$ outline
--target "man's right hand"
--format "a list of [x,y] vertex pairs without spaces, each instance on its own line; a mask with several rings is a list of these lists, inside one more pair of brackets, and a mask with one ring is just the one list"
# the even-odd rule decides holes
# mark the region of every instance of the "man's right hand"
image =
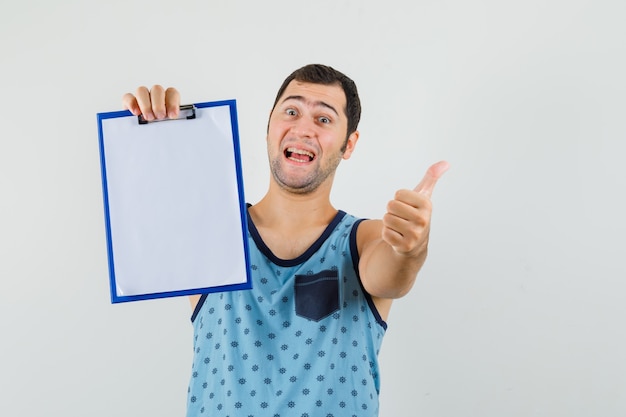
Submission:
[[125,94],[122,99],[124,108],[130,110],[135,116],[142,115],[145,120],[150,121],[165,119],[167,118],[174,119],[178,117],[180,104],[180,95],[177,89],[171,87],[165,90],[161,85],[154,85],[150,90],[144,86],[137,88],[134,95],[130,93]]

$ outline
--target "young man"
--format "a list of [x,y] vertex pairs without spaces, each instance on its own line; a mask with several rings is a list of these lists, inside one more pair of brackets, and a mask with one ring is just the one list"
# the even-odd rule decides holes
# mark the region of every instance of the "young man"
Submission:
[[[338,164],[352,155],[359,138],[360,103],[355,83],[342,73],[324,65],[307,65],[291,74],[280,89],[270,115],[266,140],[271,172],[269,189],[261,201],[248,207],[249,232],[253,289],[191,297],[194,332],[194,359],[188,394],[188,416],[253,416],[257,417],[378,416],[379,372],[377,359],[392,301],[408,293],[426,257],[431,213],[430,197],[436,182],[448,166],[444,161],[433,165],[415,189],[398,191],[381,220],[361,220],[334,208],[330,201],[330,191]],[[177,117],[180,100],[178,91],[155,86],[150,91],[144,87],[123,97],[125,107],[149,120]]]

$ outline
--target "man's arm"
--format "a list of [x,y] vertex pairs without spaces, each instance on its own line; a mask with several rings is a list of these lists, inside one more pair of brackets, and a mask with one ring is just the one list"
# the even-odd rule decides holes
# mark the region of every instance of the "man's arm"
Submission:
[[359,272],[364,287],[369,294],[376,298],[389,300],[402,297],[407,294],[414,284],[417,274],[426,260],[427,254],[432,207],[431,196],[436,182],[449,167],[448,162],[442,161],[430,167],[421,182],[412,190],[401,190],[396,193],[395,198],[388,203],[387,212],[381,220],[364,221],[359,228],[357,235],[357,241],[360,253]]

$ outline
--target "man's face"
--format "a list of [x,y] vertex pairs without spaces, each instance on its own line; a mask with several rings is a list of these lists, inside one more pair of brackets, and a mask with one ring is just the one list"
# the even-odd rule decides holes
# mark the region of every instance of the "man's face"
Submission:
[[346,100],[344,90],[338,85],[325,85],[299,82],[294,80],[287,87],[277,103],[270,116],[267,139],[268,153],[273,178],[280,187],[294,193],[303,194],[310,193],[326,182],[329,187],[340,160],[349,159],[358,137],[358,132],[352,133],[346,142],[347,128],[347,118],[345,114]]

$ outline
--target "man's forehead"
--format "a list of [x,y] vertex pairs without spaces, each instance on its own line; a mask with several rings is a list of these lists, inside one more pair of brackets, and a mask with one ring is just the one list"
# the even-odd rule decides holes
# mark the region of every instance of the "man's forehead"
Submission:
[[346,98],[343,89],[339,83],[335,84],[323,84],[304,82],[293,80],[288,84],[279,101],[280,103],[292,97],[301,97],[304,101],[316,103],[321,101],[335,107],[345,110],[346,102]]

